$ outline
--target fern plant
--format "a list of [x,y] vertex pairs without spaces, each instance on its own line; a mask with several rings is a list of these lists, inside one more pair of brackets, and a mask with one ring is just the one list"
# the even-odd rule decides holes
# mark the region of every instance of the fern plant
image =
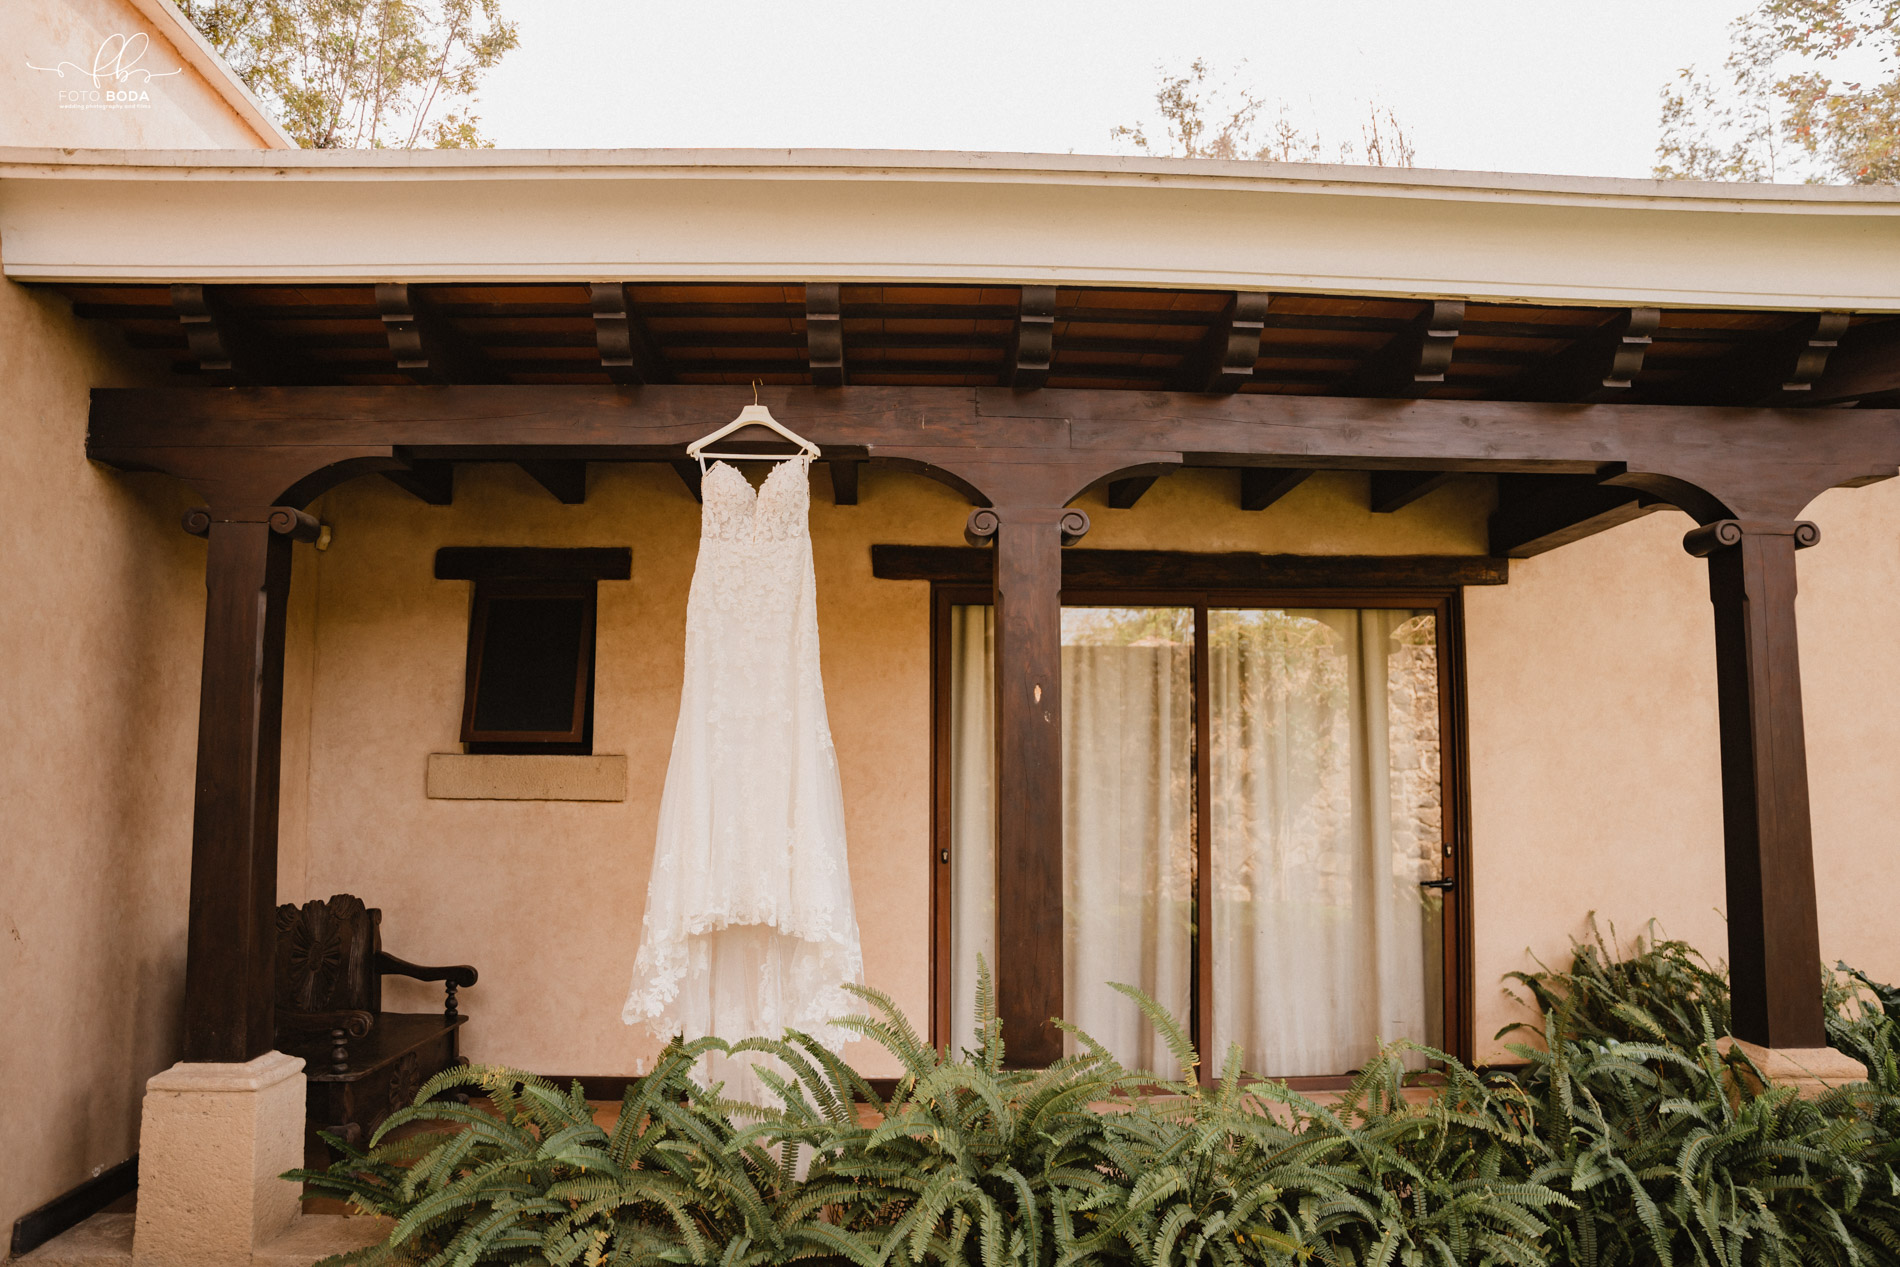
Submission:
[[[1183,1073],[1173,1080],[1123,1066],[1084,1033],[1066,1026],[1074,1053],[1041,1070],[1009,1068],[986,967],[978,967],[976,1048],[951,1058],[930,1047],[885,994],[859,989],[867,1011],[842,1023],[889,1053],[904,1071],[886,1101],[846,1062],[804,1033],[767,1041],[674,1043],[626,1094],[612,1128],[599,1125],[583,1094],[511,1069],[458,1069],[434,1079],[370,1141],[326,1171],[287,1175],[396,1222],[385,1244],[331,1261],[442,1267],[514,1262],[652,1267],[767,1267],[806,1261],[857,1267],[1225,1267],[1248,1265],[1603,1267],[1900,1264],[1900,993],[1852,975],[1828,976],[1830,1039],[1869,1063],[1871,1081],[1807,1102],[1780,1088],[1753,1094],[1744,1055],[1717,1047],[1729,1016],[1726,978],[1685,944],[1639,941],[1624,956],[1596,936],[1575,948],[1567,969],[1516,975],[1544,1014],[1515,1047],[1522,1069],[1480,1077],[1443,1053],[1398,1044],[1380,1053],[1330,1105],[1244,1074],[1236,1047],[1211,1081],[1181,1025],[1139,990],[1117,986],[1143,1010]],[[716,1051],[753,1059],[773,1105],[742,1104],[695,1080],[698,1061]],[[1421,1053],[1444,1072],[1424,1103],[1408,1101],[1406,1060]],[[436,1101],[457,1087],[487,1096],[488,1108]]]

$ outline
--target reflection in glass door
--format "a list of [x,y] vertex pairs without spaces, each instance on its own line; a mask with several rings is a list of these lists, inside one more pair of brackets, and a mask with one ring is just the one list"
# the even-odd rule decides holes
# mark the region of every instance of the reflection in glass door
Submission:
[[1215,1052],[1240,1044],[1244,1068],[1286,1076],[1336,1074],[1363,1066],[1383,1041],[1404,1039],[1442,1046],[1442,891],[1442,821],[1436,633],[1433,613],[1390,609],[1212,609],[1209,613],[1213,1018]]
[[[1285,1077],[1338,1075],[1362,1066],[1384,1040],[1444,1045],[1444,834],[1437,617],[1431,609],[1215,607],[1200,604],[1066,606],[1063,610],[1064,1014],[1131,1067],[1174,1074],[1171,1058],[1131,1001],[1107,983],[1136,984],[1211,1041],[1206,1057],[1217,1073],[1229,1044],[1239,1044],[1247,1072]],[[944,1035],[954,1050],[972,1045],[976,955],[995,963],[992,616],[986,603],[948,605],[945,711],[949,985]],[[1207,715],[1197,744],[1196,696]]]

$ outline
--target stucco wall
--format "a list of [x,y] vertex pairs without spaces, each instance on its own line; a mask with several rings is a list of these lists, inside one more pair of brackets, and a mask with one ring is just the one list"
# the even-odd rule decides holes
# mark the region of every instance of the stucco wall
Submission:
[[[153,21],[125,0],[10,0],[0,7],[0,46],[13,59],[0,79],[0,146],[103,148],[261,148],[271,144],[245,120]],[[142,36],[148,43],[121,56],[113,38]],[[119,78],[111,73],[119,66],[126,72]]]
[[[693,563],[698,510],[666,467],[595,467],[587,505],[562,507],[510,466],[462,467],[453,508],[428,508],[380,480],[356,480],[318,504],[336,540],[299,578],[311,648],[307,787],[284,792],[307,818],[308,850],[286,833],[286,859],[307,858],[303,897],[350,890],[383,907],[389,948],[418,960],[476,963],[483,983],[465,995],[470,1055],[560,1073],[632,1073],[655,1043],[617,1020],[641,916],[655,813],[677,709],[686,589]],[[1557,963],[1591,911],[1626,935],[1651,918],[1720,959],[1725,950],[1711,628],[1704,567],[1679,548],[1686,518],[1664,513],[1513,567],[1511,584],[1467,592],[1478,1055],[1499,1057],[1490,1035],[1514,1016],[1498,980],[1536,955]],[[826,684],[847,799],[853,870],[870,978],[919,1018],[927,1012],[929,791],[927,585],[871,579],[870,543],[958,543],[967,505],[926,479],[871,470],[857,508],[831,507],[820,471],[812,509]],[[631,759],[626,803],[432,802],[422,795],[426,754],[456,751],[470,585],[431,579],[433,552],[444,544],[633,545],[633,581],[601,584],[595,748]],[[1882,632],[1900,623],[1900,486],[1832,493],[1814,508],[1825,542],[1802,556],[1802,611],[1824,950],[1900,978],[1900,945],[1884,919],[1900,888],[1883,855],[1900,792],[1886,772],[1900,731],[1900,677]],[[1393,516],[1368,513],[1363,475],[1319,474],[1263,514],[1239,511],[1231,474],[1188,472],[1158,482],[1133,511],[1085,498],[1094,525],[1083,547],[1357,553],[1482,553],[1491,494],[1486,480],[1458,480]],[[436,1007],[435,989],[391,984],[392,1006]]]
[[134,1153],[144,1080],[178,1058],[197,698],[203,614],[203,544],[180,530],[179,516],[194,499],[177,483],[158,476],[118,476],[84,458],[88,386],[131,383],[123,367],[138,357],[106,346],[98,327],[74,321],[63,297],[0,282],[0,675],[0,825],[0,1003],[0,1084],[0,1225]]

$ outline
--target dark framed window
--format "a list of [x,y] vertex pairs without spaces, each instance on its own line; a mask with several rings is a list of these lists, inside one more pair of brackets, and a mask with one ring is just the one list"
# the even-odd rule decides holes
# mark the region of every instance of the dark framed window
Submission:
[[[1241,1042],[1250,1071],[1316,1088],[1343,1084],[1371,1037],[1414,1037],[1467,1059],[1471,1053],[1469,844],[1462,679],[1462,607],[1458,588],[1244,590],[1111,587],[1064,590],[1065,912],[1066,1013],[1110,1011],[1088,989],[1091,953],[1102,973],[1164,993],[1196,1038],[1212,1076],[1229,1041]],[[933,584],[933,703],[932,1030],[938,1044],[955,1041],[968,971],[956,967],[985,917],[969,900],[991,863],[958,824],[984,812],[981,735],[987,704],[970,684],[981,662],[987,586]],[[1374,923],[1384,926],[1384,946],[1361,946]],[[1295,979],[1319,981],[1303,993],[1281,988]],[[1402,1015],[1413,1032],[1387,1029]],[[1393,946],[1409,959],[1394,972]]]
[[545,549],[535,548],[445,547],[436,554],[437,579],[473,580],[460,737],[469,752],[507,754],[591,754],[598,580],[628,580],[632,556],[626,548]]
[[476,584],[471,610],[461,739],[472,752],[591,752],[596,589],[592,581],[489,580]]

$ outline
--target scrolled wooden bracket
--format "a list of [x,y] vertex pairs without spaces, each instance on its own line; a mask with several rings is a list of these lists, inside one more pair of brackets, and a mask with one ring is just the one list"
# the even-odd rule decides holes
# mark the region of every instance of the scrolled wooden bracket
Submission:
[[1780,391],[1788,393],[1810,392],[1825,371],[1831,354],[1838,348],[1840,339],[1849,326],[1850,316],[1846,313],[1823,313],[1817,315],[1797,350],[1794,365],[1786,381],[1781,384]]
[[1809,548],[1819,543],[1821,534],[1817,525],[1809,521],[1773,521],[1724,519],[1693,529],[1685,535],[1683,542],[1684,550],[1696,558],[1706,558],[1722,550],[1738,546],[1747,535],[1784,535],[1793,537],[1796,550]]
[[1053,355],[1053,331],[1056,303],[1056,288],[1052,286],[1025,286],[1020,289],[1019,313],[1006,375],[1006,385],[1019,390],[1035,390],[1044,387],[1050,373]]
[[1466,304],[1462,301],[1434,301],[1426,320],[1417,361],[1412,376],[1414,383],[1441,383],[1453,358],[1454,347],[1464,318]]
[[809,283],[804,287],[808,361],[813,386],[843,386],[846,381],[841,314],[840,287],[837,283]]
[[1058,521],[1063,546],[1073,545],[1087,534],[1091,526],[1090,518],[1086,513],[1078,508],[1072,508],[1065,511]]
[[1653,307],[1638,307],[1631,309],[1615,323],[1621,328],[1612,347],[1610,363],[1600,382],[1600,389],[1621,392],[1631,387],[1635,375],[1641,371],[1656,330],[1660,325],[1661,310]]
[[602,369],[616,384],[637,385],[664,380],[662,359],[645,332],[629,298],[626,286],[621,283],[589,283],[590,305],[595,328],[597,351]]
[[971,512],[966,522],[964,534],[966,540],[971,546],[992,545],[1001,526],[1001,518],[995,510],[988,508],[980,508]]

